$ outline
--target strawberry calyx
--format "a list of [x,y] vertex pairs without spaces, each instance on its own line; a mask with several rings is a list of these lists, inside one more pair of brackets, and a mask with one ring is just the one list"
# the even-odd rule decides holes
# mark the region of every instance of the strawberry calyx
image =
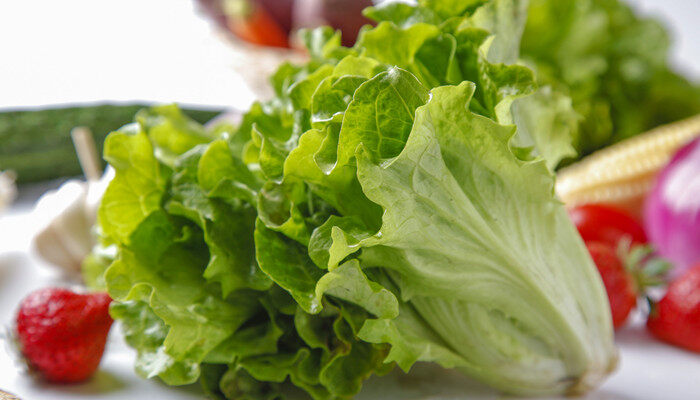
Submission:
[[616,250],[617,256],[622,262],[627,272],[633,279],[635,286],[635,290],[638,295],[645,297],[647,301],[651,304],[652,300],[647,295],[647,289],[655,287],[665,286],[668,282],[668,273],[673,265],[669,261],[656,255],[653,247],[648,244],[633,244],[629,237],[623,237],[618,243]]

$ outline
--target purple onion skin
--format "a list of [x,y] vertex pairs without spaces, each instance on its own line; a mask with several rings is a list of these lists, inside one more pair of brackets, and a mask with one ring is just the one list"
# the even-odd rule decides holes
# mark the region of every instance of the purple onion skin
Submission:
[[668,259],[674,264],[674,268],[671,272],[671,277],[676,277],[692,266],[700,262],[700,136],[683,147],[674,155],[669,163],[658,175],[655,185],[646,200],[644,210],[644,221],[647,234],[660,255]]

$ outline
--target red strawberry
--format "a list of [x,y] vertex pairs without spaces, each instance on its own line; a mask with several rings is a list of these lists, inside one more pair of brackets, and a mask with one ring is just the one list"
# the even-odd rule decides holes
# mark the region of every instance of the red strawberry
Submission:
[[599,242],[588,242],[586,245],[595,263],[602,278],[608,297],[611,308],[614,328],[619,328],[625,323],[631,310],[636,306],[637,296],[637,290],[635,286],[634,280],[618,257],[614,248],[607,243]]
[[647,324],[649,331],[658,338],[667,342],[700,353],[700,265],[699,263],[669,285],[667,293],[657,304],[653,305]]
[[79,294],[63,288],[46,288],[31,293],[21,302],[16,318],[16,333],[20,350],[30,367],[50,382],[69,383],[84,381],[95,372],[101,359],[109,330],[113,321],[109,315],[108,310],[111,300],[106,293]]
[[644,294],[646,288],[663,284],[663,276],[670,266],[668,262],[659,258],[651,257],[652,249],[647,246],[637,245],[630,248],[629,242],[623,241],[616,248],[605,242],[590,241],[585,243],[602,278],[609,300],[613,320],[613,324],[616,329],[624,325],[630,313],[636,306],[638,297]]

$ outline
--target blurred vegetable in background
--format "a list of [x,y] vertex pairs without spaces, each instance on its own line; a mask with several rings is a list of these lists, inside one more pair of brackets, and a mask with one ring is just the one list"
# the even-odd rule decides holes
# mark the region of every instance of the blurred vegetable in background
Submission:
[[240,39],[258,45],[286,48],[290,47],[291,39],[295,30],[302,28],[311,28],[324,25],[330,26],[341,31],[343,45],[352,46],[356,39],[360,28],[371,21],[362,15],[362,9],[372,5],[372,0],[199,0],[204,10],[220,26],[236,35]]
[[645,296],[649,288],[664,285],[666,274],[670,267],[670,263],[664,259],[653,256],[653,248],[647,244],[647,237],[641,225],[630,215],[622,210],[604,204],[585,204],[569,210],[569,214],[587,247],[603,280],[610,304],[614,328],[620,328],[625,324],[630,313],[637,305],[637,298]]
[[647,237],[640,224],[631,216],[619,209],[609,206],[597,204],[586,204],[574,208],[569,211],[570,216],[584,241],[597,241],[604,242],[616,248],[621,240],[626,240],[633,244],[643,244],[647,243]]
[[[94,134],[99,154],[102,154],[102,145],[107,134],[134,119],[134,114],[145,105],[113,105],[105,104],[49,109],[0,112],[0,170],[13,170],[16,174],[18,183],[46,180],[67,176],[81,175],[81,169],[71,140],[70,131],[77,126],[89,127]],[[197,122],[205,123],[220,113],[220,110],[183,109],[185,113]]]
[[612,145],[598,151],[573,164],[560,169],[557,173],[556,191],[560,199],[570,207],[585,204],[607,204],[623,209],[641,221],[643,205],[647,195],[654,185],[656,176],[668,163],[677,150],[700,135],[700,114],[687,119],[658,127],[652,130]]
[[586,246],[592,257],[600,274],[606,289],[611,310],[614,328],[617,329],[624,325],[631,311],[636,307],[638,292],[631,272],[626,269],[624,264],[615,251],[615,247],[605,242],[587,241]]
[[678,120],[700,112],[700,88],[671,70],[668,64],[670,39],[664,28],[656,19],[637,16],[630,7],[620,0],[582,0],[572,1],[550,0],[531,0],[521,48],[524,60],[535,68],[538,80],[542,84],[548,84],[566,93],[572,98],[574,107],[583,118],[575,145],[581,156],[662,124]]
[[660,254],[669,259],[676,265],[672,275],[677,276],[681,274],[692,265],[700,262],[700,137],[680,149],[658,176],[656,184],[647,198],[644,215],[647,232],[651,240],[656,246]]
[[647,323],[647,327],[654,336],[668,343],[693,351],[700,353],[700,263],[688,269],[670,284],[666,293],[660,301],[651,305],[651,309]]

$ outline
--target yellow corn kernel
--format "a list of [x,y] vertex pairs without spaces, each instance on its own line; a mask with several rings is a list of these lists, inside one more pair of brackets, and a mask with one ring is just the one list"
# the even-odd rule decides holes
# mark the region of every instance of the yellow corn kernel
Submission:
[[700,135],[700,114],[687,119],[659,127],[596,152],[578,162],[560,170],[557,174],[556,192],[560,199],[569,207],[589,203],[611,204],[628,210],[633,214],[639,216],[644,199],[653,185],[657,173],[663,168],[678,149]]

